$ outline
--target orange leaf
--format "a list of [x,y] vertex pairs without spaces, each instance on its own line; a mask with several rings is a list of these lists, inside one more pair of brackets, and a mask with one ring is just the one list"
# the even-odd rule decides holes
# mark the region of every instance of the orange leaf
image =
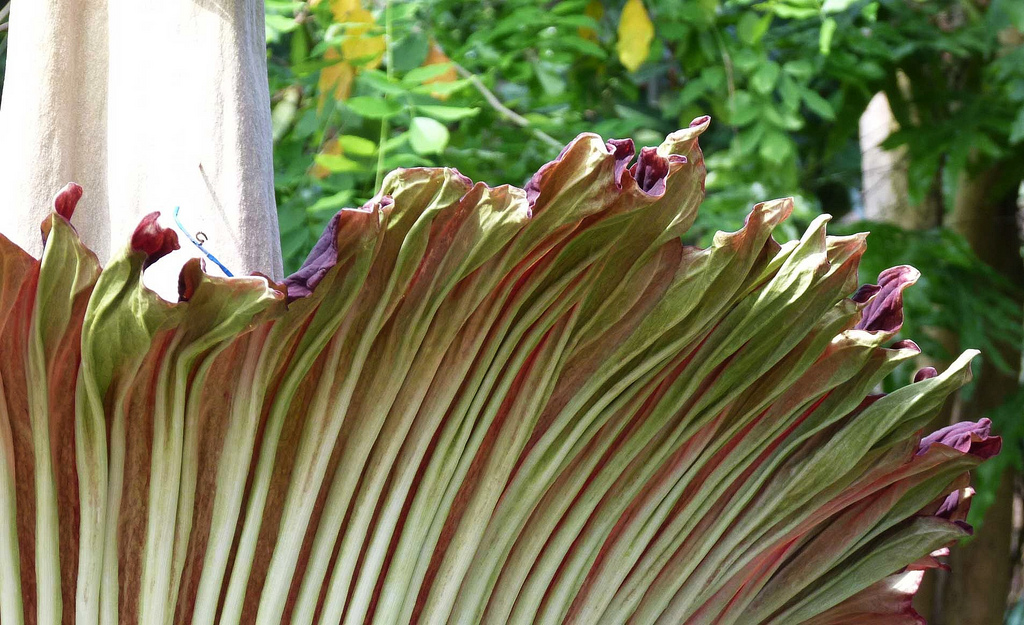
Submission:
[[329,48],[324,55],[325,60],[340,60],[336,63],[325,67],[321,71],[318,86],[319,97],[318,110],[322,110],[327,95],[332,94],[334,99],[339,101],[347,99],[351,91],[355,71],[351,64],[343,60],[340,52],[333,48]]
[[[603,17],[604,13],[603,4],[598,0],[591,0],[586,6],[584,12],[586,16],[598,21]],[[577,32],[581,38],[593,41],[597,41],[598,37],[597,31],[589,27],[580,27]]]
[[[431,40],[430,46],[427,55],[423,64],[424,67],[437,64],[451,63],[451,60],[436,41]],[[452,66],[442,73],[423,82],[426,84],[437,84],[454,82],[458,77],[455,68]],[[434,92],[430,94],[435,98],[441,100],[445,100],[449,97],[447,93]]]
[[[337,138],[332,138],[323,144],[319,154],[337,156],[343,154],[343,148]],[[330,170],[315,162],[310,173],[317,179],[323,179],[332,173]]]

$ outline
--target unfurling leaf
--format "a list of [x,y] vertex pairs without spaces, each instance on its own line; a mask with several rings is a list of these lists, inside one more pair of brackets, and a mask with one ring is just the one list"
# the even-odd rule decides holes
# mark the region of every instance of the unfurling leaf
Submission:
[[654,36],[654,28],[642,0],[627,0],[621,14],[618,30],[618,41],[617,46],[620,62],[631,71],[638,69],[647,58],[650,52],[650,45]]
[[[882,272],[876,286],[856,284],[865,236],[826,237],[827,217],[816,219],[801,239],[780,245],[771,234],[793,211],[790,199],[757,204],[737,232],[719,232],[706,250],[681,244],[703,198],[705,165],[697,140],[710,121],[702,117],[652,149],[584,133],[521,188],[475,184],[453,169],[417,168],[393,172],[368,204],[336,213],[300,270],[279,284],[260,276],[217,279],[192,260],[181,270],[178,303],[165,302],[143,285],[142,271],[178,243],[150,214],[103,271],[68,222],[82,189],[71,184],[57,196],[41,261],[0,236],[0,619],[4,623],[394,623],[621,623],[838,624],[916,622],[910,602],[924,569],[939,566],[943,547],[967,534],[968,471],[1000,450],[987,420],[960,423],[924,436],[921,430],[969,375],[970,351],[943,372],[923,368],[911,384],[884,396],[875,391],[892,370],[920,352],[911,340],[894,340],[903,323],[902,294],[920,275],[906,265]],[[424,152],[444,144],[434,119],[416,118]],[[317,160],[345,158],[329,144]]]

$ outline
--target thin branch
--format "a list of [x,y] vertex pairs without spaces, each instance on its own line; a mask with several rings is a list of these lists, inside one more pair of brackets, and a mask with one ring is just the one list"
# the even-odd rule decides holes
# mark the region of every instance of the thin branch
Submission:
[[467,70],[459,64],[452,62],[453,66],[459,74],[468,80],[484,98],[490,106],[502,116],[520,127],[528,129],[535,136],[551,146],[561,149],[564,145],[556,139],[532,125],[530,121],[504,105],[490,89],[474,74]]
[[[722,58],[727,78],[729,109],[732,115],[736,115],[736,93],[733,64],[731,57],[724,43],[721,33],[716,30],[715,35],[716,43]],[[735,124],[729,123],[735,135],[738,131]]]
[[9,2],[0,9],[0,22],[6,19],[10,11],[11,3]]

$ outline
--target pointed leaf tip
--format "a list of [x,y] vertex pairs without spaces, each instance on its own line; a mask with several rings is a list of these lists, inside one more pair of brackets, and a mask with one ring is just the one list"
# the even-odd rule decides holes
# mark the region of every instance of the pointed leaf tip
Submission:
[[201,282],[204,271],[203,260],[199,258],[191,258],[184,264],[179,273],[178,286],[179,301],[183,302],[190,300]]
[[171,229],[160,226],[158,222],[159,212],[154,212],[144,216],[133,233],[130,241],[131,249],[136,252],[143,252],[147,257],[143,266],[148,267],[171,252],[180,249],[177,234]]
[[57,213],[67,220],[71,219],[75,209],[84,192],[83,188],[75,182],[69,182],[61,191],[57,193],[54,199],[54,208]]

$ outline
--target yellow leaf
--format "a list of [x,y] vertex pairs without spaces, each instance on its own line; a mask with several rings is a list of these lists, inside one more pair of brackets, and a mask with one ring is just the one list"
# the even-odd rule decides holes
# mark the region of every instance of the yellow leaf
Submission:
[[[603,3],[599,0],[590,0],[584,10],[584,15],[598,21],[603,17],[604,13]],[[580,27],[577,32],[581,38],[593,41],[598,41],[598,33],[594,29],[587,27]]]
[[622,12],[618,28],[618,39],[617,48],[620,60],[625,67],[631,71],[638,69],[647,58],[650,52],[650,45],[654,35],[654,28],[649,16],[641,0],[627,0]]
[[334,99],[339,101],[347,99],[350,94],[355,73],[354,69],[351,64],[343,60],[340,51],[330,47],[324,54],[324,60],[338,60],[338,62],[321,69],[318,85],[319,100],[318,105],[318,111],[322,110],[326,97],[331,93]]
[[374,69],[380,65],[385,51],[385,38],[383,34],[367,34],[373,32],[379,32],[373,15],[367,10],[360,8],[355,8],[346,13],[343,22],[348,24],[341,47],[343,56],[348,62],[357,64],[362,69]]
[[[451,63],[451,59],[446,55],[441,46],[432,40],[426,57],[423,66],[426,66],[438,64]],[[442,73],[423,82],[426,84],[437,84],[454,82],[458,76],[456,71],[453,66]],[[441,100],[446,100],[449,95],[445,93],[435,92],[430,94],[435,98]]]
[[347,15],[351,12],[362,8],[359,0],[330,0],[330,6],[335,22],[342,23],[347,22]]
[[[324,143],[320,152],[323,155],[340,156],[343,152],[343,148],[336,137]],[[324,179],[333,172],[319,164],[314,163],[311,172],[314,177],[318,179]]]

